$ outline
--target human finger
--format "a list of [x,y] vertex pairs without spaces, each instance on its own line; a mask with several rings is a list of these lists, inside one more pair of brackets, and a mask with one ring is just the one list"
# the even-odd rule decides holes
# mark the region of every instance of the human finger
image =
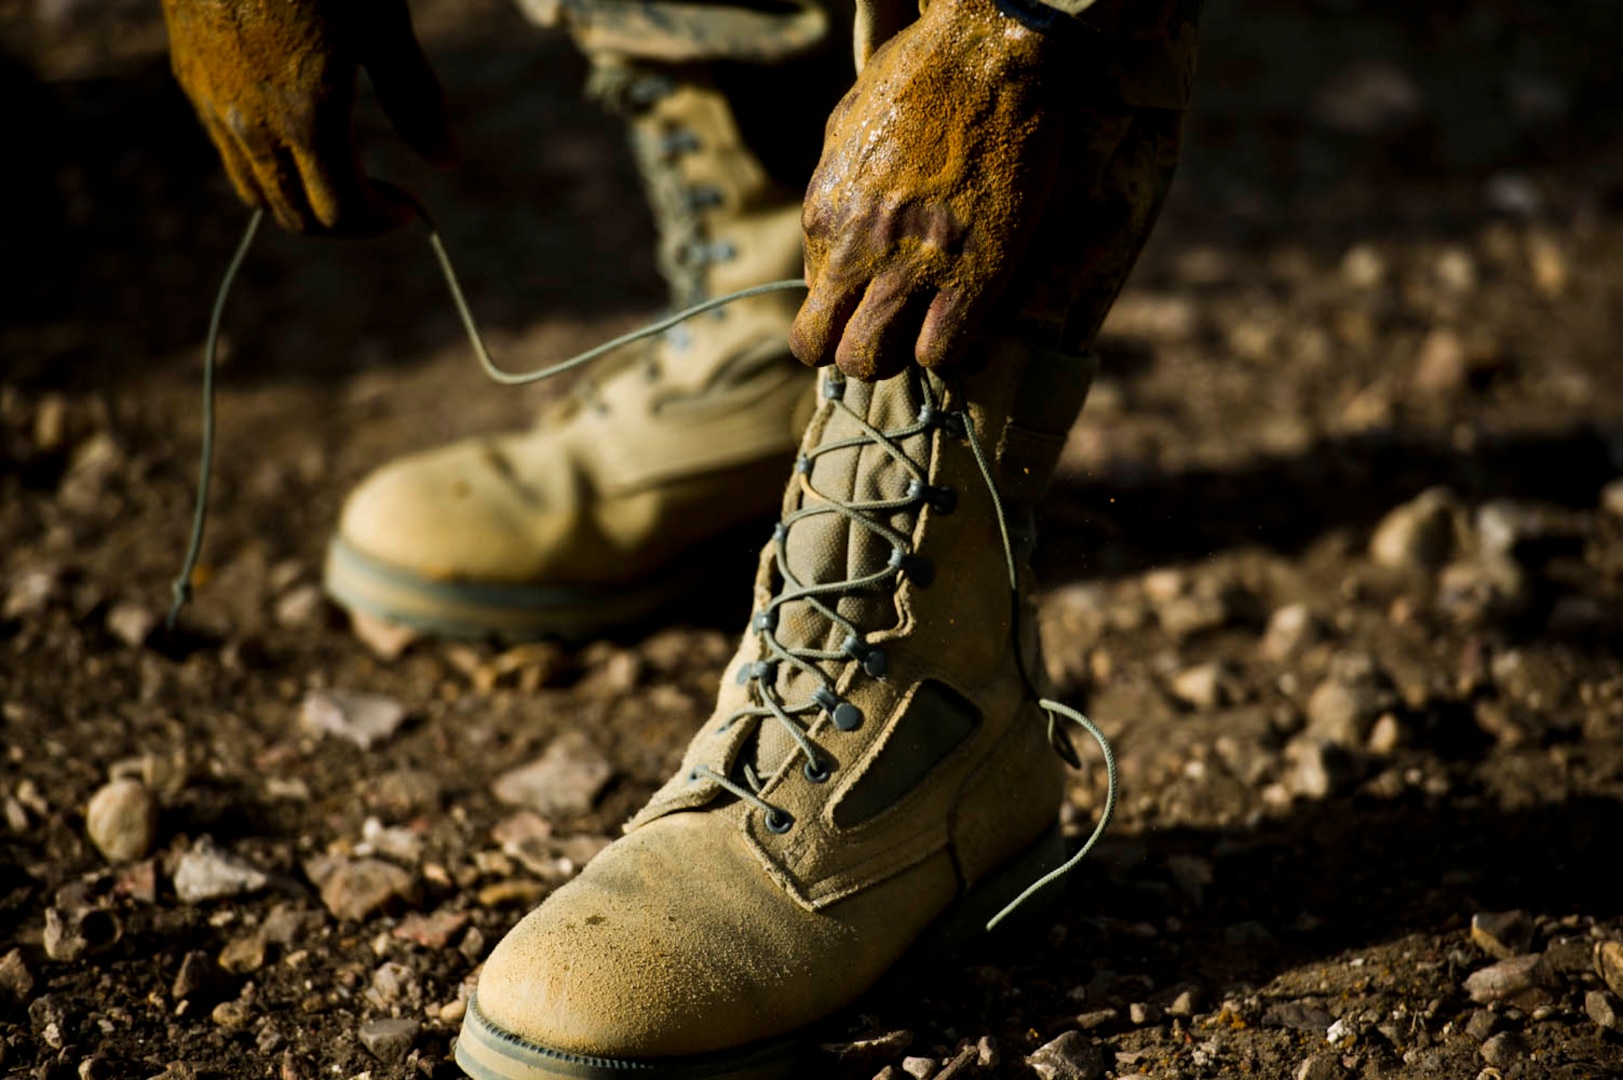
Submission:
[[789,344],[792,353],[807,366],[823,366],[835,362],[835,350],[847,322],[863,297],[861,283],[853,283],[839,275],[824,272],[813,279],[811,288],[796,317],[790,331]]
[[228,119],[225,126],[236,136],[236,142],[250,166],[258,188],[264,198],[264,207],[282,228],[292,233],[303,234],[320,231],[320,223],[312,212],[304,193],[302,180],[292,152],[277,135],[262,128],[232,122]]
[[989,290],[961,287],[944,288],[935,295],[924,315],[915,344],[914,357],[921,366],[932,369],[950,365],[962,353],[985,314],[991,298]]
[[217,152],[229,180],[241,200],[250,207],[261,208],[267,204],[250,162],[233,135],[224,124],[209,114],[200,110],[199,114],[207,133]]
[[922,308],[918,302],[919,288],[912,275],[905,270],[892,270],[870,281],[861,301],[847,322],[835,351],[835,362],[845,375],[867,381],[887,378],[901,371],[909,358],[910,346],[917,337]]

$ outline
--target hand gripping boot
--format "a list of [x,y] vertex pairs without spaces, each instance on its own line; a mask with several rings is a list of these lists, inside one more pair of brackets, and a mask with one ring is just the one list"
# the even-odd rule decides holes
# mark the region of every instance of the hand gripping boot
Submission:
[[[869,386],[828,371],[783,503],[782,517],[761,557],[751,624],[722,685],[715,712],[692,742],[680,769],[629,824],[626,833],[510,932],[485,964],[456,1049],[458,1063],[478,1080],[568,1077],[773,1077],[786,1075],[807,1027],[855,1001],[923,937],[984,928],[988,918],[1063,856],[1056,824],[1064,780],[1055,748],[1070,748],[1039,706],[1033,682],[1043,670],[1028,603],[1029,574],[1019,528],[1011,555],[999,519],[1021,521],[1046,484],[1091,375],[1090,362],[1011,342],[981,347],[979,374],[945,383],[916,369]],[[1003,496],[1001,513],[988,486],[988,472]]]
[[[713,561],[701,557],[706,543],[774,511],[774,491],[811,409],[813,377],[789,355],[786,340],[798,298],[781,294],[752,298],[696,319],[579,390],[528,432],[476,438],[393,462],[370,476],[349,498],[329,552],[324,580],[328,591],[346,609],[458,638],[582,638],[643,618],[705,579]],[[774,183],[742,140],[725,97],[704,83],[648,74],[630,88],[641,96],[632,123],[633,142],[662,234],[660,260],[678,306],[771,280],[798,276],[802,271],[798,197]]]

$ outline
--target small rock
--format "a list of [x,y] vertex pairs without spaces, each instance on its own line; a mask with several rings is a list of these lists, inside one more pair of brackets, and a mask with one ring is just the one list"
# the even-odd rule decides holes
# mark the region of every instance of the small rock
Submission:
[[1226,701],[1226,674],[1223,664],[1218,661],[1210,661],[1187,668],[1173,676],[1170,682],[1170,690],[1175,698],[1192,708],[1201,711],[1210,711],[1221,707]]
[[1518,910],[1499,913],[1478,913],[1472,916],[1471,929],[1471,940],[1487,954],[1501,960],[1509,959],[1526,953],[1533,937],[1534,924],[1525,911]]
[[467,930],[458,946],[458,951],[468,960],[472,963],[478,963],[484,956],[488,948],[488,943],[485,933],[477,926],[472,926]]
[[186,954],[171,986],[171,996],[179,1002],[212,992],[219,984],[219,971],[208,954],[200,950],[194,950]]
[[105,623],[107,630],[118,640],[130,648],[138,648],[145,644],[158,624],[158,616],[142,605],[127,601],[115,604],[107,613]]
[[403,1061],[410,1051],[420,1031],[420,1023],[405,1019],[377,1019],[362,1024],[358,1032],[359,1040],[377,1059],[385,1064],[393,1064]]
[[891,1058],[907,1049],[914,1043],[915,1035],[910,1029],[897,1029],[848,1041],[822,1044],[823,1050],[838,1057],[842,1063],[847,1062],[858,1065],[873,1063],[887,1058]]
[[1171,999],[1166,1007],[1166,1014],[1171,1017],[1186,1019],[1192,1018],[1199,1009],[1202,995],[1200,990],[1195,987],[1185,987],[1177,992]]
[[566,650],[551,642],[529,642],[509,648],[495,657],[491,664],[498,682],[516,674],[517,685],[521,692],[532,693],[541,687],[556,685],[571,669],[571,660]]
[[1479,1043],[1491,1036],[1497,1028],[1499,1019],[1495,1013],[1487,1009],[1478,1009],[1473,1011],[1467,1021],[1464,1029],[1467,1036]]
[[1156,609],[1157,617],[1163,630],[1174,639],[1181,641],[1207,631],[1218,629],[1227,623],[1231,614],[1220,596],[1197,593],[1175,597]]
[[937,1073],[937,1062],[931,1057],[904,1057],[901,1068],[903,1073],[918,1080],[928,1080]]
[[61,394],[51,393],[41,397],[35,413],[33,429],[34,448],[39,453],[50,454],[59,450],[66,444],[67,414],[66,400]]
[[0,959],[0,994],[16,1005],[25,1004],[30,998],[34,989],[35,981],[24,960],[20,949],[14,947]]
[[1295,1073],[1295,1080],[1338,1080],[1345,1075],[1344,1069],[1335,1056],[1327,1054],[1317,1054],[1302,1060]]
[[1277,1027],[1323,1035],[1334,1021],[1334,1017],[1324,1009],[1297,1002],[1283,1002],[1272,1005],[1264,1011],[1260,1022],[1265,1026]]
[[1437,609],[1463,627],[1476,627],[1506,619],[1521,613],[1528,605],[1531,591],[1526,572],[1511,559],[1486,554],[1451,562],[1439,575],[1436,601]]
[[1000,1065],[1002,1060],[1000,1048],[995,1038],[989,1035],[983,1035],[977,1041],[977,1064],[984,1069],[995,1069]]
[[254,932],[231,939],[222,949],[217,959],[219,967],[235,974],[248,974],[259,970],[264,965],[266,954],[266,941],[261,932]]
[[1599,503],[1601,510],[1612,517],[1623,518],[1623,476],[1610,482],[1602,489],[1599,499]]
[[478,904],[486,908],[498,908],[509,907],[526,908],[535,907],[551,888],[542,882],[524,879],[512,879],[492,883],[481,888],[474,896]]
[[1517,1033],[1506,1031],[1490,1037],[1479,1047],[1479,1054],[1488,1065],[1502,1069],[1507,1068],[1526,1056],[1530,1049],[1524,1037]]
[[407,915],[392,931],[395,937],[410,941],[429,949],[444,949],[453,937],[468,925],[471,916],[465,912],[444,911],[428,915],[413,913]]
[[1504,960],[1472,973],[1465,981],[1464,987],[1471,999],[1479,1004],[1502,1002],[1526,1009],[1552,1001],[1551,989],[1558,985],[1543,957],[1538,955],[1527,955]]
[[184,750],[178,750],[169,755],[147,753],[116,761],[108,770],[110,780],[133,778],[144,784],[160,798],[173,798],[184,790],[188,781],[188,767]]
[[1160,1024],[1164,1016],[1163,1010],[1158,1006],[1152,1003],[1140,1002],[1134,1002],[1129,1005],[1129,1016],[1130,1022],[1137,1026]]
[[195,904],[259,891],[269,883],[265,874],[242,860],[216,846],[208,837],[202,837],[182,856],[172,878],[176,894],[184,903]]
[[903,1075],[895,1066],[890,1065],[886,1065],[876,1074],[873,1080],[900,1080]]
[[1445,488],[1434,488],[1389,512],[1376,528],[1370,542],[1369,554],[1377,565],[1405,571],[1433,571],[1444,565],[1455,549],[1463,518],[1463,510],[1456,496]]
[[1306,707],[1308,734],[1347,747],[1363,746],[1384,703],[1384,697],[1370,679],[1350,683],[1331,677],[1320,683],[1309,697]]
[[1286,745],[1285,754],[1288,770],[1283,779],[1286,790],[1292,795],[1312,799],[1322,799],[1345,791],[1356,782],[1360,771],[1357,760],[1343,746],[1326,739],[1298,737]]
[[1463,341],[1455,331],[1447,328],[1437,328],[1430,332],[1421,345],[1412,382],[1415,390],[1424,396],[1436,398],[1452,398],[1468,388],[1471,374]]
[[572,877],[609,844],[608,837],[585,835],[555,837],[551,824],[532,811],[521,811],[498,823],[492,830],[492,837],[501,847],[502,853],[510,857],[549,883],[560,884]]
[[1527,237],[1527,250],[1529,269],[1536,288],[1547,298],[1557,299],[1564,293],[1570,276],[1567,258],[1559,243],[1547,233],[1536,231]]
[[260,1026],[255,1039],[256,1047],[261,1055],[270,1056],[282,1050],[286,1041],[279,1031],[270,1025],[267,1018]]
[[423,842],[422,836],[412,829],[400,827],[385,827],[376,817],[369,817],[363,823],[361,844],[356,846],[355,853],[361,855],[382,854],[400,863],[415,864],[421,861]]
[[315,932],[324,924],[324,918],[320,913],[290,904],[277,904],[266,916],[260,927],[259,933],[267,943],[287,947],[294,946],[308,934]]
[[392,661],[404,653],[421,636],[415,629],[352,610],[350,614],[352,632],[376,655],[386,661]]
[[1613,941],[1602,941],[1595,946],[1594,955],[1595,970],[1609,989],[1615,994],[1623,996],[1623,942]]
[[979,1071],[978,1060],[978,1049],[974,1044],[960,1043],[960,1047],[954,1056],[944,1061],[940,1072],[936,1073],[935,1080],[964,1080]]
[[151,849],[157,835],[158,807],[156,799],[139,779],[116,779],[99,789],[90,799],[85,812],[86,831],[97,849],[111,862],[131,862],[144,858]]
[[417,895],[416,881],[408,872],[393,864],[374,858],[349,859],[336,858],[311,861],[306,870],[318,886],[323,903],[335,918],[346,921],[362,922],[376,914],[396,910],[415,902]]
[[1082,1013],[1073,1018],[1080,1029],[1090,1031],[1111,1025],[1119,1020],[1121,1014],[1114,1008],[1107,1007]]
[[1280,607],[1272,613],[1259,647],[1259,653],[1264,659],[1278,663],[1286,662],[1297,658],[1324,639],[1324,627],[1306,604],[1296,603]]
[[1379,756],[1390,756],[1403,746],[1408,740],[1408,731],[1393,713],[1388,712],[1380,715],[1370,730],[1366,749]]
[[275,619],[279,626],[291,629],[307,628],[318,625],[322,620],[326,601],[321,587],[311,582],[293,587],[277,599],[275,610]]
[[43,943],[48,956],[57,961],[73,961],[85,956],[105,951],[117,943],[122,938],[122,924],[113,912],[99,907],[79,906],[66,910],[54,906],[47,909]]
[[288,1047],[283,1053],[280,1069],[280,1080],[309,1080],[313,1071],[307,1066],[303,1058]]
[[371,984],[364,996],[368,1003],[378,1010],[386,1012],[398,1007],[409,1006],[414,1007],[421,1002],[421,990],[415,972],[406,965],[390,960],[379,966],[374,973]]
[[445,1004],[440,1008],[438,1016],[441,1022],[448,1025],[460,1025],[465,1018],[467,1006],[467,1001],[461,997]]
[[116,1074],[105,1054],[98,1053],[82,1060],[78,1065],[77,1074],[80,1080],[113,1080]]
[[8,587],[4,602],[0,607],[0,619],[15,619],[35,617],[42,613],[57,593],[59,582],[59,571],[54,567],[40,567],[22,571],[13,577]]
[[1367,244],[1358,244],[1349,249],[1343,257],[1340,269],[1343,280],[1351,287],[1361,290],[1367,290],[1379,287],[1386,274],[1386,264],[1378,250]]
[[1102,1050],[1088,1037],[1077,1031],[1069,1031],[1044,1045],[1027,1057],[1027,1065],[1043,1080],[1096,1080],[1104,1074],[1106,1064]]
[[300,711],[300,725],[305,732],[317,736],[332,736],[350,741],[364,751],[391,738],[402,724],[407,714],[405,707],[395,699],[384,695],[351,691],[333,690],[329,691],[312,691],[306,695]]
[[440,809],[444,799],[443,785],[437,776],[424,770],[406,768],[393,770],[378,777],[367,792],[368,804],[387,816],[405,818],[416,814],[431,813]]
[[247,1001],[235,1000],[219,1003],[211,1012],[211,1018],[215,1024],[224,1029],[233,1030],[245,1027],[251,1018],[251,1006]]
[[614,768],[580,731],[571,731],[553,741],[540,759],[502,775],[493,786],[494,795],[505,803],[527,807],[546,817],[574,817],[590,812],[598,795],[613,776]]
[[1618,997],[1606,991],[1597,989],[1588,991],[1585,996],[1585,1010],[1590,1019],[1602,1029],[1623,1034],[1623,1006]]

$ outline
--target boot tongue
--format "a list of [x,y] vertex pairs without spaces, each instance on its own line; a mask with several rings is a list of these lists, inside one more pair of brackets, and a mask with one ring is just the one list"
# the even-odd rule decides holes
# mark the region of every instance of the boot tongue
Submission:
[[[893,541],[833,509],[833,503],[855,504],[903,498],[915,474],[868,436],[858,417],[883,433],[914,427],[926,401],[919,375],[911,371],[879,384],[845,381],[842,397],[846,409],[834,404],[811,454],[809,474],[798,471],[791,506],[798,511],[826,506],[830,511],[803,517],[790,526],[785,544],[787,570],[803,587],[861,579],[883,571],[892,559]],[[876,587],[825,594],[820,599],[866,635],[896,627],[899,620],[893,578]],[[775,637],[787,649],[840,650],[848,632],[804,600],[781,605]],[[777,720],[763,721],[753,753],[745,755],[762,778],[777,770],[797,747]],[[821,681],[786,664],[779,669],[776,686],[779,699],[791,707],[811,699]],[[893,441],[928,481],[929,431]],[[910,505],[899,510],[868,514],[910,539],[917,511]],[[818,665],[833,682],[848,661],[823,661]],[[819,453],[813,451],[850,440],[857,444]],[[809,725],[817,714],[805,714],[800,719]]]

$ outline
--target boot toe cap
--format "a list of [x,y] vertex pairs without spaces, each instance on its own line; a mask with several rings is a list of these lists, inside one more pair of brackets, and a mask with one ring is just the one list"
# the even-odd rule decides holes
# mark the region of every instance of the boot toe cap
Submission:
[[778,1037],[812,1022],[850,998],[861,984],[837,986],[849,972],[838,957],[854,945],[850,929],[837,918],[807,912],[785,896],[730,834],[676,814],[624,837],[508,933],[481,970],[476,1003],[485,1020],[503,1033],[555,1053],[635,1060],[693,1056],[734,1049]]
[[529,495],[495,465],[495,448],[483,441],[469,441],[424,454],[413,455],[383,466],[364,480],[349,497],[340,516],[338,535],[344,543],[365,557],[432,580],[502,581],[534,575],[535,552],[545,549],[532,535],[547,511],[530,491]]

